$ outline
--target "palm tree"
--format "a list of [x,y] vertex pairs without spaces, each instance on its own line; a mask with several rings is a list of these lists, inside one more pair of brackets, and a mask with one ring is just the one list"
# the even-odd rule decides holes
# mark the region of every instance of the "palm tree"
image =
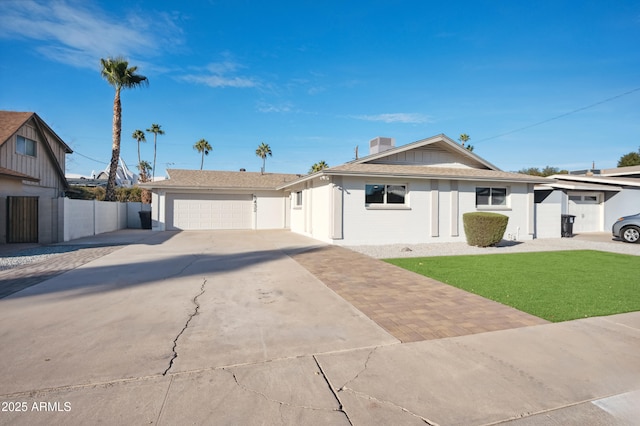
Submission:
[[313,173],[318,172],[324,169],[329,167],[329,165],[323,160],[320,161],[320,162],[313,164],[309,172],[309,173]]
[[193,148],[203,155],[202,156],[200,171],[201,170],[203,169],[204,156],[209,154],[209,153],[212,149],[211,145],[204,139],[200,139],[193,147]]
[[256,155],[261,158],[262,158],[263,162],[262,168],[261,169],[261,173],[264,174],[265,168],[266,157],[268,156],[272,156],[272,152],[271,149],[267,143],[266,145],[263,141],[256,150]]
[[469,141],[470,140],[470,136],[468,134],[464,133],[462,134],[461,134],[458,140],[461,142],[462,147],[465,147],[465,143]]
[[152,169],[151,165],[148,161],[142,160],[138,163],[137,167],[140,173],[140,181],[142,182],[146,182]]
[[147,132],[150,132],[154,134],[154,154],[153,158],[152,177],[152,181],[153,181],[155,177],[156,155],[156,151],[157,135],[163,135],[166,133],[162,130],[161,129],[161,125],[157,124],[152,124],[150,128],[146,129]]
[[148,79],[144,76],[136,74],[137,68],[136,66],[129,67],[128,61],[120,57],[114,58],[109,57],[108,59],[101,58],[101,75],[115,90],[115,94],[113,106],[112,143],[112,153],[106,191],[105,200],[114,202],[116,198],[115,193],[116,174],[120,153],[122,118],[122,111],[120,94],[122,89],[128,89],[148,85]]
[[145,133],[141,130],[135,130],[132,135],[132,138],[137,141],[138,155],[138,164],[142,163],[141,162],[140,147],[140,143],[142,142],[146,142],[146,140]]

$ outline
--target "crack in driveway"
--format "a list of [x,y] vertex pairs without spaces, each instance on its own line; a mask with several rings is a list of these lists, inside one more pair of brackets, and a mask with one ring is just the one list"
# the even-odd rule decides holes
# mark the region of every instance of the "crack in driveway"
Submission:
[[200,292],[191,300],[195,306],[194,312],[190,314],[182,329],[173,341],[173,349],[172,347],[173,354],[170,360],[167,368],[162,374],[162,376],[166,376],[173,366],[175,360],[178,356],[177,347],[178,341],[182,335],[188,327],[192,319],[199,313],[200,305],[197,299],[204,294],[205,290],[205,286],[207,282],[205,277],[200,288]]
[[[232,377],[236,385],[241,389],[259,396],[265,400],[279,405],[279,410],[282,417],[282,408],[285,407],[297,408],[306,410],[332,412],[340,412],[346,417],[350,424],[352,424],[346,412],[344,411],[341,403],[329,385],[329,387],[340,406],[337,408],[330,408],[316,407],[292,403],[272,398],[265,393],[248,387],[242,384],[235,373],[229,369],[222,367],[222,371],[229,373]],[[325,375],[321,370],[319,374]]]

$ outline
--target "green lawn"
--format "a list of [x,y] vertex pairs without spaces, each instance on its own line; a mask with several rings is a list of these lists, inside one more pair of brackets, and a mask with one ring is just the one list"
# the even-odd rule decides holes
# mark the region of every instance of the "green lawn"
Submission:
[[570,251],[434,257],[387,259],[387,262],[496,301],[553,322],[557,322],[580,318],[615,314],[640,310],[640,257],[596,251]]

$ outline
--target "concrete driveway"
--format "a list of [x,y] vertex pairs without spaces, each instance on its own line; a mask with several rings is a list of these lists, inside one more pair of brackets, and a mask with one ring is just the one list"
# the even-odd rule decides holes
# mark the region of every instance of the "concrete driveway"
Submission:
[[125,246],[102,257],[0,300],[0,424],[416,424],[490,424],[503,421],[518,424],[632,424],[640,415],[640,313],[555,324],[545,324],[444,339],[403,343],[336,293],[294,258],[324,255],[322,243],[287,232],[215,231],[172,233],[117,233],[84,240],[84,244],[116,242]]

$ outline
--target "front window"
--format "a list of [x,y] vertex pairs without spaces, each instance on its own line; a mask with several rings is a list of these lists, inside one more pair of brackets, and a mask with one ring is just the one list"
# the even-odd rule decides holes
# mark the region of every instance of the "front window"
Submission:
[[503,188],[483,187],[476,187],[476,206],[507,206],[507,188]]
[[299,192],[295,192],[295,196],[294,198],[295,202],[295,206],[299,207],[302,206],[302,191],[297,191]]
[[405,204],[406,195],[407,189],[407,185],[397,185],[375,184],[367,184],[365,188],[365,202],[367,205],[372,204]]
[[36,143],[35,141],[21,136],[17,136],[16,147],[16,152],[23,155],[26,155],[36,157]]

